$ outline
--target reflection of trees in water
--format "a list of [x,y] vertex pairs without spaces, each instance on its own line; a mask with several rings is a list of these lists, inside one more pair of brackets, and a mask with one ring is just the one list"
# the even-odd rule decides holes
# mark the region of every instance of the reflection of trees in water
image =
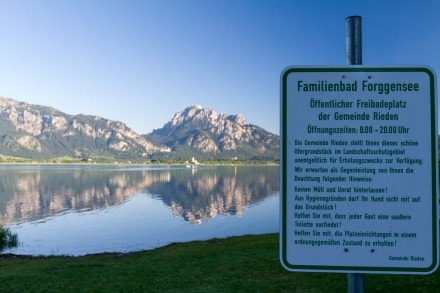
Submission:
[[212,218],[220,214],[225,215],[229,214],[240,215],[247,207],[260,201],[279,190],[278,173],[278,167],[247,167],[243,166],[235,167],[200,167],[196,169],[177,168],[135,169],[92,167],[92,166],[71,168],[61,166],[53,167],[44,166],[27,168],[22,166],[17,168],[0,168],[0,224],[8,225],[14,222],[30,221],[48,217],[67,210],[75,210],[79,211],[100,209],[121,203],[139,191],[146,189],[170,207],[175,215],[184,217],[188,221],[195,222]]
[[66,210],[90,210],[99,209],[121,203],[139,190],[146,187],[146,171],[138,172],[129,172],[122,170],[104,170],[96,168],[79,169],[49,168],[43,166],[41,169],[35,168],[28,170],[11,171],[6,169],[0,169],[0,220],[4,223],[8,223],[34,220],[51,216]]
[[147,189],[158,198],[159,198],[171,208],[175,216],[182,216],[184,219],[193,223],[199,223],[203,220],[208,220],[219,215],[236,215],[240,216],[246,208],[263,200],[274,193],[279,191],[279,184],[278,169],[274,167],[259,166],[259,167],[238,166],[234,167],[200,168],[193,170],[180,170],[172,173],[171,180],[167,182],[158,182]]

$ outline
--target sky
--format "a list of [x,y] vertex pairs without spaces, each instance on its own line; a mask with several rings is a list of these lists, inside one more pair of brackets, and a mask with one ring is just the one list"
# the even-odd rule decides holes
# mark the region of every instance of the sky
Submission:
[[218,113],[241,114],[251,123],[278,134],[280,121],[280,75],[285,68],[292,65],[345,65],[345,18],[356,14],[362,17],[363,50],[363,64],[385,66],[408,65],[427,65],[440,74],[440,1],[434,0],[331,0],[114,0],[0,0],[0,96],[28,103],[53,107],[68,114],[86,114],[121,121],[140,134],[145,134],[162,127],[176,113],[195,103]]

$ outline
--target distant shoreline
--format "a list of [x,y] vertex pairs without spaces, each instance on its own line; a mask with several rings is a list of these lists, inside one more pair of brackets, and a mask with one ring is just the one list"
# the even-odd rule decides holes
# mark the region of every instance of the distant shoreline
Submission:
[[198,164],[194,164],[188,161],[178,160],[164,160],[142,161],[133,161],[123,160],[119,161],[115,160],[104,160],[82,161],[77,159],[65,158],[58,158],[41,160],[37,160],[21,158],[8,158],[0,157],[0,164],[47,164],[66,164],[89,165],[107,164],[110,165],[181,165],[192,166],[215,165],[279,165],[279,161],[263,160],[200,160]]

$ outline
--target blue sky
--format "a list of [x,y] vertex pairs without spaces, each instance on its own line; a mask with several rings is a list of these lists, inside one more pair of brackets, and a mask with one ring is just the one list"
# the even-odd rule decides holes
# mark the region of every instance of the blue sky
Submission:
[[125,122],[129,127],[142,134],[161,127],[176,113],[193,104],[198,104],[221,113],[244,115],[248,121],[275,133],[279,133],[279,78],[284,68],[291,65],[345,65],[345,17],[359,14],[363,19],[363,65],[427,65],[440,73],[440,1],[432,0],[361,1],[267,0],[106,0],[0,0],[0,95],[28,103],[51,106],[69,114],[88,114]]

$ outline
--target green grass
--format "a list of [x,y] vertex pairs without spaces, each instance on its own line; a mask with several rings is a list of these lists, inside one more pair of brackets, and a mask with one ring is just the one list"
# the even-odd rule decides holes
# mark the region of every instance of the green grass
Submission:
[[[266,235],[233,237],[226,239],[216,239],[203,242],[195,242],[174,244],[154,250],[127,254],[104,254],[79,257],[39,257],[33,258],[6,256],[0,257],[0,292],[178,292],[347,292],[347,274],[309,273],[291,273],[281,267],[278,257],[278,234],[266,234]],[[390,275],[365,275],[366,292],[434,292],[440,289],[440,280],[439,273],[426,276]]]

